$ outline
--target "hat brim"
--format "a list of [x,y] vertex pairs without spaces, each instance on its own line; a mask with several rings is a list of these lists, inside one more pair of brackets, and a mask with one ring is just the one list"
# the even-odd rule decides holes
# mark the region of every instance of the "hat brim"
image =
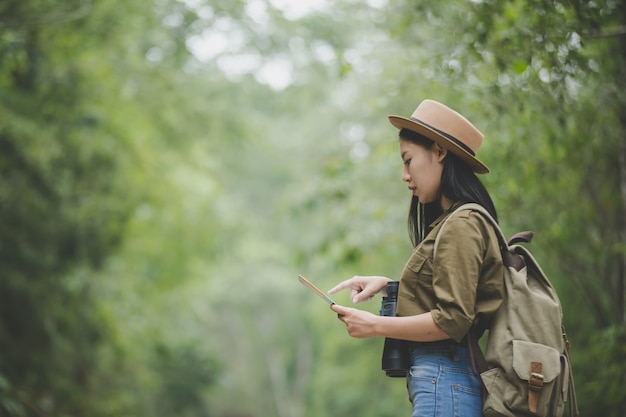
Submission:
[[434,141],[456,155],[469,165],[476,174],[485,174],[490,172],[488,167],[474,156],[460,146],[433,129],[418,122],[417,121],[400,116],[390,115],[388,118],[391,124],[398,129],[407,129],[420,134]]

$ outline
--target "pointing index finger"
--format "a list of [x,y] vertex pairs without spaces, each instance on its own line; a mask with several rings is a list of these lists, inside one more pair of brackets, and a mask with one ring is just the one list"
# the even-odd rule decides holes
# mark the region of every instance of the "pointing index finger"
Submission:
[[328,291],[329,294],[334,294],[337,292],[347,288],[351,288],[350,284],[350,280],[347,280],[340,283]]

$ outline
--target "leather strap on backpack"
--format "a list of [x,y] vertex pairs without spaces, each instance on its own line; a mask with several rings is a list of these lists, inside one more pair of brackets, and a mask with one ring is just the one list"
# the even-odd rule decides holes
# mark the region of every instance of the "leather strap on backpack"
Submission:
[[528,407],[529,411],[535,414],[537,413],[537,407],[542,387],[543,389],[544,377],[541,362],[530,362],[530,376],[528,382]]
[[488,365],[484,355],[479,345],[478,340],[478,335],[477,326],[475,323],[470,329],[467,336],[468,345],[473,373],[477,376],[480,376],[480,374],[488,370]]

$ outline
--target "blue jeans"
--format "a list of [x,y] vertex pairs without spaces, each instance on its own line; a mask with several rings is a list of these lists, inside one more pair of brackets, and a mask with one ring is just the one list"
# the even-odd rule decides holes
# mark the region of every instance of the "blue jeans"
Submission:
[[411,368],[407,378],[407,385],[413,408],[412,417],[482,417],[482,388],[480,377],[473,374],[469,349],[456,346],[440,346],[438,347],[415,347],[411,349]]

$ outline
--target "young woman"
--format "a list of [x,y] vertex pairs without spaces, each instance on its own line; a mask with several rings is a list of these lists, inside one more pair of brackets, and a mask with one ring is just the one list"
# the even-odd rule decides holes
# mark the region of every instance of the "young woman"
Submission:
[[[330,306],[345,324],[350,335],[357,338],[379,336],[408,340],[411,363],[407,384],[413,408],[413,417],[444,416],[482,417],[481,377],[473,374],[466,334],[479,316],[482,323],[488,322],[502,302],[504,268],[496,234],[489,222],[478,212],[464,210],[455,214],[446,225],[439,238],[436,260],[433,256],[434,241],[444,220],[461,204],[470,202],[482,205],[497,220],[496,210],[486,189],[476,175],[489,172],[488,168],[476,158],[476,152],[482,143],[483,135],[466,118],[441,103],[425,99],[410,117],[389,116],[389,120],[399,131],[400,155],[404,164],[402,179],[412,194],[411,206],[408,220],[410,237],[415,247],[403,270],[400,280],[396,317],[381,317],[362,310],[336,305]],[[352,301],[357,304],[385,291],[389,278],[380,276],[354,276],[330,290],[330,294],[349,288]]]

